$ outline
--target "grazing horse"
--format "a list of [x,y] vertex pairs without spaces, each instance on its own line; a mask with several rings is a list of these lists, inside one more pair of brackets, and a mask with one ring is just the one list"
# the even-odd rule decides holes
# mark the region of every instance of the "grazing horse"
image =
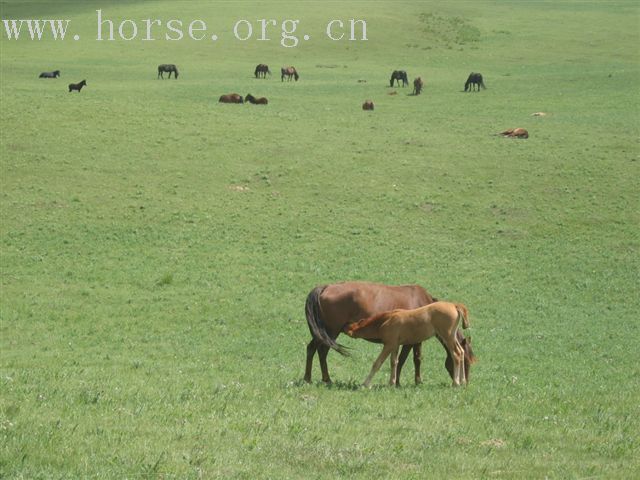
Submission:
[[68,85],[69,91],[69,93],[75,90],[79,92],[80,92],[83,87],[87,85],[86,80],[84,80],[76,84],[72,84],[74,83]]
[[400,345],[413,345],[424,341],[434,336],[438,337],[452,354],[453,360],[453,386],[458,386],[462,383],[467,383],[464,366],[465,352],[457,337],[458,329],[461,321],[464,329],[469,328],[468,310],[464,305],[447,302],[437,301],[428,305],[412,310],[398,309],[369,317],[343,327],[346,334],[355,338],[359,338],[381,340],[384,346],[365,381],[363,386],[368,387],[373,377],[387,357],[391,354],[391,368],[390,385],[396,385],[397,379],[398,354]]
[[60,76],[60,71],[58,70],[56,70],[52,72],[42,72],[39,76],[39,78],[56,78]]
[[295,67],[290,66],[288,67],[282,67],[281,70],[281,81],[284,81],[285,76],[287,76],[289,82],[290,80],[291,82],[291,77],[294,77],[295,81],[298,81],[299,77],[299,75],[295,68]]
[[478,73],[472,73],[468,77],[464,87],[465,92],[471,89],[470,91],[474,91],[474,86],[477,87],[477,91],[480,91],[480,86],[482,89],[486,89],[483,80],[482,74]]
[[[326,358],[331,347],[343,355],[347,355],[347,349],[335,341],[345,325],[373,315],[398,308],[411,309],[430,304],[436,300],[420,285],[391,286],[366,282],[345,282],[314,287],[307,297],[305,307],[306,319],[313,339],[307,346],[306,366],[304,378],[305,382],[311,382],[313,357],[318,353],[323,382],[331,383]],[[415,371],[415,382],[420,384],[421,344],[403,346],[398,363],[398,378],[409,353],[413,348],[413,356]],[[466,359],[474,359],[470,342],[459,333],[459,340],[467,352]],[[449,351],[447,350],[446,368],[453,378],[453,363]],[[468,378],[470,362],[465,360],[465,373]]]
[[414,80],[413,85],[414,83],[414,89],[413,94],[415,95],[419,95],[424,85],[424,84],[423,80],[419,77],[418,77]]
[[403,87],[409,84],[408,77],[406,71],[399,70],[395,70],[394,72],[393,70],[390,80],[390,87],[393,87],[394,81],[396,81],[398,86],[400,85],[400,81],[404,82],[403,83]]
[[230,94],[222,95],[219,99],[219,103],[229,103],[242,104],[243,102],[243,97],[240,95],[236,93],[232,93]]
[[164,79],[163,74],[164,73],[168,72],[169,74],[168,78],[171,78],[171,74],[174,73],[174,79],[177,79],[179,74],[177,67],[173,64],[163,64],[158,66],[158,78],[163,79]]
[[255,69],[254,74],[256,78],[266,78],[267,74],[271,75],[268,65],[264,64],[258,64]]
[[499,135],[506,137],[526,139],[530,136],[529,135],[527,130],[523,128],[511,128],[499,133]]
[[363,110],[368,111],[373,111],[374,109],[374,105],[373,101],[369,100],[367,100],[363,103],[362,108]]
[[250,94],[247,94],[244,99],[244,102],[246,102],[257,105],[267,105],[268,103],[268,99],[264,97],[257,98]]

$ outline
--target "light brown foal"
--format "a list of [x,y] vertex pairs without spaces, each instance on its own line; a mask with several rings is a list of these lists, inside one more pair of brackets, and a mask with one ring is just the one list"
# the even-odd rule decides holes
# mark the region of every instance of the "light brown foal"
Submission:
[[397,380],[398,353],[400,345],[413,345],[424,341],[436,335],[440,338],[451,353],[453,361],[453,387],[467,382],[464,367],[464,349],[455,337],[461,321],[464,329],[469,328],[468,311],[465,305],[439,301],[416,309],[410,310],[397,309],[367,318],[345,326],[345,332],[353,338],[380,339],[384,345],[382,351],[374,363],[370,372],[364,383],[365,388],[369,386],[372,379],[387,357],[391,354],[391,370],[390,385],[395,385]]

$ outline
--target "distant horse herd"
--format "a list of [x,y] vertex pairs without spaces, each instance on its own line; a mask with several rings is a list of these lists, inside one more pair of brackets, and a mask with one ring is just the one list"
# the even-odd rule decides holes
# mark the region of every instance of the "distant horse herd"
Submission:
[[[251,93],[243,97],[235,92],[219,96],[219,103],[225,103],[236,104],[249,103],[257,105],[268,105],[268,99],[264,97],[254,97]],[[464,91],[479,91],[486,88],[481,73],[471,72],[464,85]],[[407,72],[403,70],[394,70],[390,76],[389,87],[398,86],[406,87],[409,83]],[[173,76],[177,81],[179,74],[176,64],[162,64],[157,67],[157,79],[164,79],[167,72],[169,80]],[[298,81],[300,76],[296,68],[292,66],[281,67],[281,82],[294,80]],[[512,128],[497,134],[506,137],[524,139],[529,137],[528,131],[522,128]],[[255,79],[266,79],[267,75],[272,76],[268,65],[260,63],[255,68],[254,73]],[[420,95],[426,84],[420,76],[413,80],[413,96]],[[60,69],[49,72],[42,72],[38,78],[55,79],[61,76]],[[86,80],[77,83],[68,85],[69,92],[81,92],[82,88],[87,85]],[[375,107],[374,102],[370,99],[363,102],[362,109],[366,111],[374,111]],[[545,116],[545,112],[537,112],[533,116]],[[396,95],[397,91],[392,91],[388,95]],[[359,83],[367,81],[359,80]]]

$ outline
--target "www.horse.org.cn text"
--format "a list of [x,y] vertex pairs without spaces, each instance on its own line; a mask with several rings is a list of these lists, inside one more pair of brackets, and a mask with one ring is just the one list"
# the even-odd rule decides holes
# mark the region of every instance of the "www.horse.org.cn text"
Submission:
[[[300,19],[258,19],[252,20],[240,19],[232,23],[229,31],[221,35],[211,31],[204,20],[196,19],[185,21],[178,19],[165,20],[148,18],[139,20],[110,18],[103,14],[102,10],[96,10],[96,34],[94,40],[110,42],[117,41],[219,41],[223,37],[242,42],[251,41],[259,41],[263,42],[278,41],[281,47],[292,48],[312,39],[309,35],[302,32]],[[54,19],[3,19],[4,32],[9,40],[51,40],[62,41],[71,38],[75,41],[80,40],[80,35],[70,33],[70,20]],[[367,41],[367,21],[362,19],[333,19],[326,22],[322,37],[335,42],[344,41]]]

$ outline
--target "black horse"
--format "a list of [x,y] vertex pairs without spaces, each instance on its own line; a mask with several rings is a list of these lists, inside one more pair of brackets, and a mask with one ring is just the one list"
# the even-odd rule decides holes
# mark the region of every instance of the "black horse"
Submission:
[[69,93],[75,90],[76,91],[80,92],[83,87],[87,85],[86,80],[84,80],[76,84],[69,84],[68,89],[69,87]]
[[168,72],[169,74],[169,78],[171,78],[171,74],[173,71],[174,75],[174,78],[177,79],[179,74],[178,70],[176,66],[177,65],[169,64],[163,64],[158,66],[158,78],[164,79],[163,74],[163,73]]
[[44,72],[39,75],[39,78],[56,78],[60,76],[60,71],[58,70],[56,70],[52,72]]
[[264,64],[260,64],[256,66],[254,74],[256,78],[266,78],[267,74],[271,75],[268,65]]
[[397,70],[392,73],[390,81],[390,87],[393,87],[394,81],[396,81],[398,86],[400,85],[400,81],[404,82],[403,83],[403,87],[409,84],[408,77],[406,71]]
[[481,86],[484,89],[486,89],[483,80],[482,74],[478,73],[471,72],[465,84],[464,90],[465,92],[469,90],[473,92],[475,86],[477,87],[477,91],[479,91]]

